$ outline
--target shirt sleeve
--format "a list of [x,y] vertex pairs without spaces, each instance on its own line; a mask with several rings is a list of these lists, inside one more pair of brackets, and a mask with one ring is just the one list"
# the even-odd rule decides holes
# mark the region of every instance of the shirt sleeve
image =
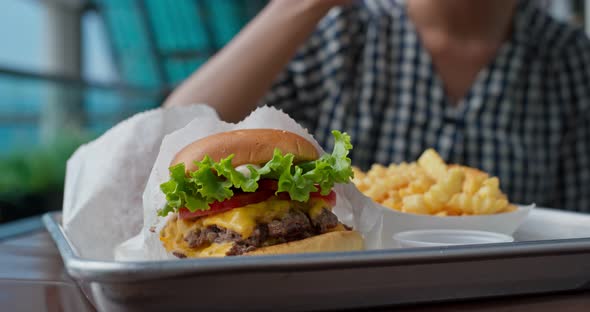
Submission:
[[[563,69],[570,78],[567,86],[561,86],[570,90],[572,104],[566,118],[566,130],[563,137],[560,154],[561,158],[560,169],[561,176],[557,177],[561,202],[555,206],[566,209],[590,213],[590,86],[588,82],[590,78],[590,40],[582,33],[570,46],[572,47],[567,55],[567,67]],[[561,103],[566,106],[571,103]]]
[[360,27],[358,12],[353,5],[346,7],[338,7],[331,10],[328,14],[319,24],[317,28],[303,46],[299,49],[294,57],[277,78],[269,91],[258,104],[272,106],[282,110],[304,126],[313,132],[316,127],[322,101],[327,97],[330,83],[336,77],[338,72],[349,70],[347,61],[352,42],[358,42]]
[[271,88],[260,102],[259,106],[267,105],[269,106],[273,106],[282,110],[297,120],[301,120],[302,118],[301,114],[297,114],[297,112],[301,112],[307,109],[306,106],[306,102],[300,98],[300,92],[294,78],[295,74],[288,65],[280,74],[274,82]]

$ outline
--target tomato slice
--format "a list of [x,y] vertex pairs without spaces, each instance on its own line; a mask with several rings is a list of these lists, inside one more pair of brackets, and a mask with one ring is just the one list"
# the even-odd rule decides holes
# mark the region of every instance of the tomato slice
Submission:
[[197,210],[192,212],[186,208],[179,208],[179,218],[184,220],[188,219],[192,219],[204,216],[228,211],[235,208],[257,203],[264,201],[273,195],[274,191],[268,190],[262,190],[250,193],[239,193],[228,199],[220,202],[216,201],[210,204],[210,208],[207,210]]
[[310,197],[313,198],[320,198],[327,202],[329,205],[334,206],[336,203],[336,194],[332,189],[328,195],[323,195],[319,192],[314,192],[310,193]]
[[[207,210],[197,210],[193,212],[184,207],[179,209],[179,218],[185,220],[192,219],[228,211],[232,209],[264,201],[273,196],[278,188],[278,183],[276,180],[266,179],[258,181],[259,186],[258,191],[250,193],[251,192],[238,193],[226,200],[220,202],[216,201],[210,204],[210,208]],[[320,192],[314,192],[310,193],[310,198],[320,198],[324,200],[333,207],[336,202],[336,195],[334,191],[332,191],[327,195],[321,195]],[[285,192],[282,192],[276,195],[279,199],[286,200],[290,200],[289,194]]]
[[[314,192],[310,193],[310,198],[320,198],[324,200],[332,206],[334,206],[336,202],[336,195],[333,190],[327,195],[323,195],[319,192]],[[258,182],[259,186],[259,189],[263,189],[275,191],[278,189],[278,180],[264,179]],[[282,192],[276,195],[279,199],[286,200],[290,200],[290,196],[286,192]]]

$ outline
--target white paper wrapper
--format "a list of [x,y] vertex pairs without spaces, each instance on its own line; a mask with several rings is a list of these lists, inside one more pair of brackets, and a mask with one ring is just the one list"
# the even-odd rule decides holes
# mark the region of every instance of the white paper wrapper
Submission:
[[[196,140],[215,133],[237,129],[258,128],[268,128],[281,129],[296,133],[308,139],[323,153],[320,146],[306,131],[287,115],[275,109],[266,107],[259,108],[238,125],[222,122],[213,110],[203,105],[195,106],[153,111],[137,115],[118,125],[93,142],[80,148],[69,161],[67,168],[63,223],[67,235],[81,256],[89,259],[132,261],[173,259],[163,248],[158,233],[167,220],[157,216],[157,210],[164,206],[165,198],[159,188],[160,184],[168,180],[168,167],[175,154],[185,146]],[[454,228],[488,230],[505,233],[512,233],[524,219],[530,208],[522,208],[514,213],[490,216],[457,218],[453,217],[442,218],[398,213],[375,203],[358,191],[353,184],[336,185],[337,201],[334,211],[341,221],[353,227],[364,235],[367,249],[394,248],[392,234],[405,230],[427,228]],[[149,231],[155,225],[155,232]]]
[[99,138],[79,148],[68,161],[66,172],[62,221],[66,234],[81,256],[86,258],[107,260],[113,258],[113,248],[139,232],[143,224],[142,195],[150,172],[158,153],[162,138],[167,134],[176,130],[201,115],[217,116],[213,110],[204,105],[163,110],[159,109],[138,114],[122,122],[108,131]]

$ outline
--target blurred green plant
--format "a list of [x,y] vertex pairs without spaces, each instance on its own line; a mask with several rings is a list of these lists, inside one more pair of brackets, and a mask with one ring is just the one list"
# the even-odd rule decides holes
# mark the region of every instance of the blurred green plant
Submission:
[[36,198],[43,197],[49,194],[58,194],[60,197],[63,190],[66,164],[67,160],[80,145],[92,139],[91,135],[81,134],[63,134],[51,143],[37,146],[26,149],[22,148],[15,151],[6,156],[0,158],[0,206],[21,206],[17,203],[23,198],[32,196]]

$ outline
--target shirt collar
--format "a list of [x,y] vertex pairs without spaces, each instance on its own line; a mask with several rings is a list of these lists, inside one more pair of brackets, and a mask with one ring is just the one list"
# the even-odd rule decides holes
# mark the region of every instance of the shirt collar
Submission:
[[[543,19],[537,18],[541,10],[535,1],[519,0],[516,9],[513,20],[513,27],[512,38],[520,43],[530,44],[535,42],[538,36],[542,36],[544,29],[543,27],[545,22]],[[406,0],[363,0],[364,5],[371,14],[380,16],[389,15],[396,17],[402,17],[406,16]]]
[[399,17],[405,14],[405,0],[362,0],[365,6],[371,14],[379,16],[390,15],[395,17]]
[[519,0],[517,6],[516,11],[514,15],[513,22],[512,38],[511,39],[517,43],[530,45],[535,43],[539,37],[543,35],[545,23],[543,19],[538,18],[541,10],[534,1]]

